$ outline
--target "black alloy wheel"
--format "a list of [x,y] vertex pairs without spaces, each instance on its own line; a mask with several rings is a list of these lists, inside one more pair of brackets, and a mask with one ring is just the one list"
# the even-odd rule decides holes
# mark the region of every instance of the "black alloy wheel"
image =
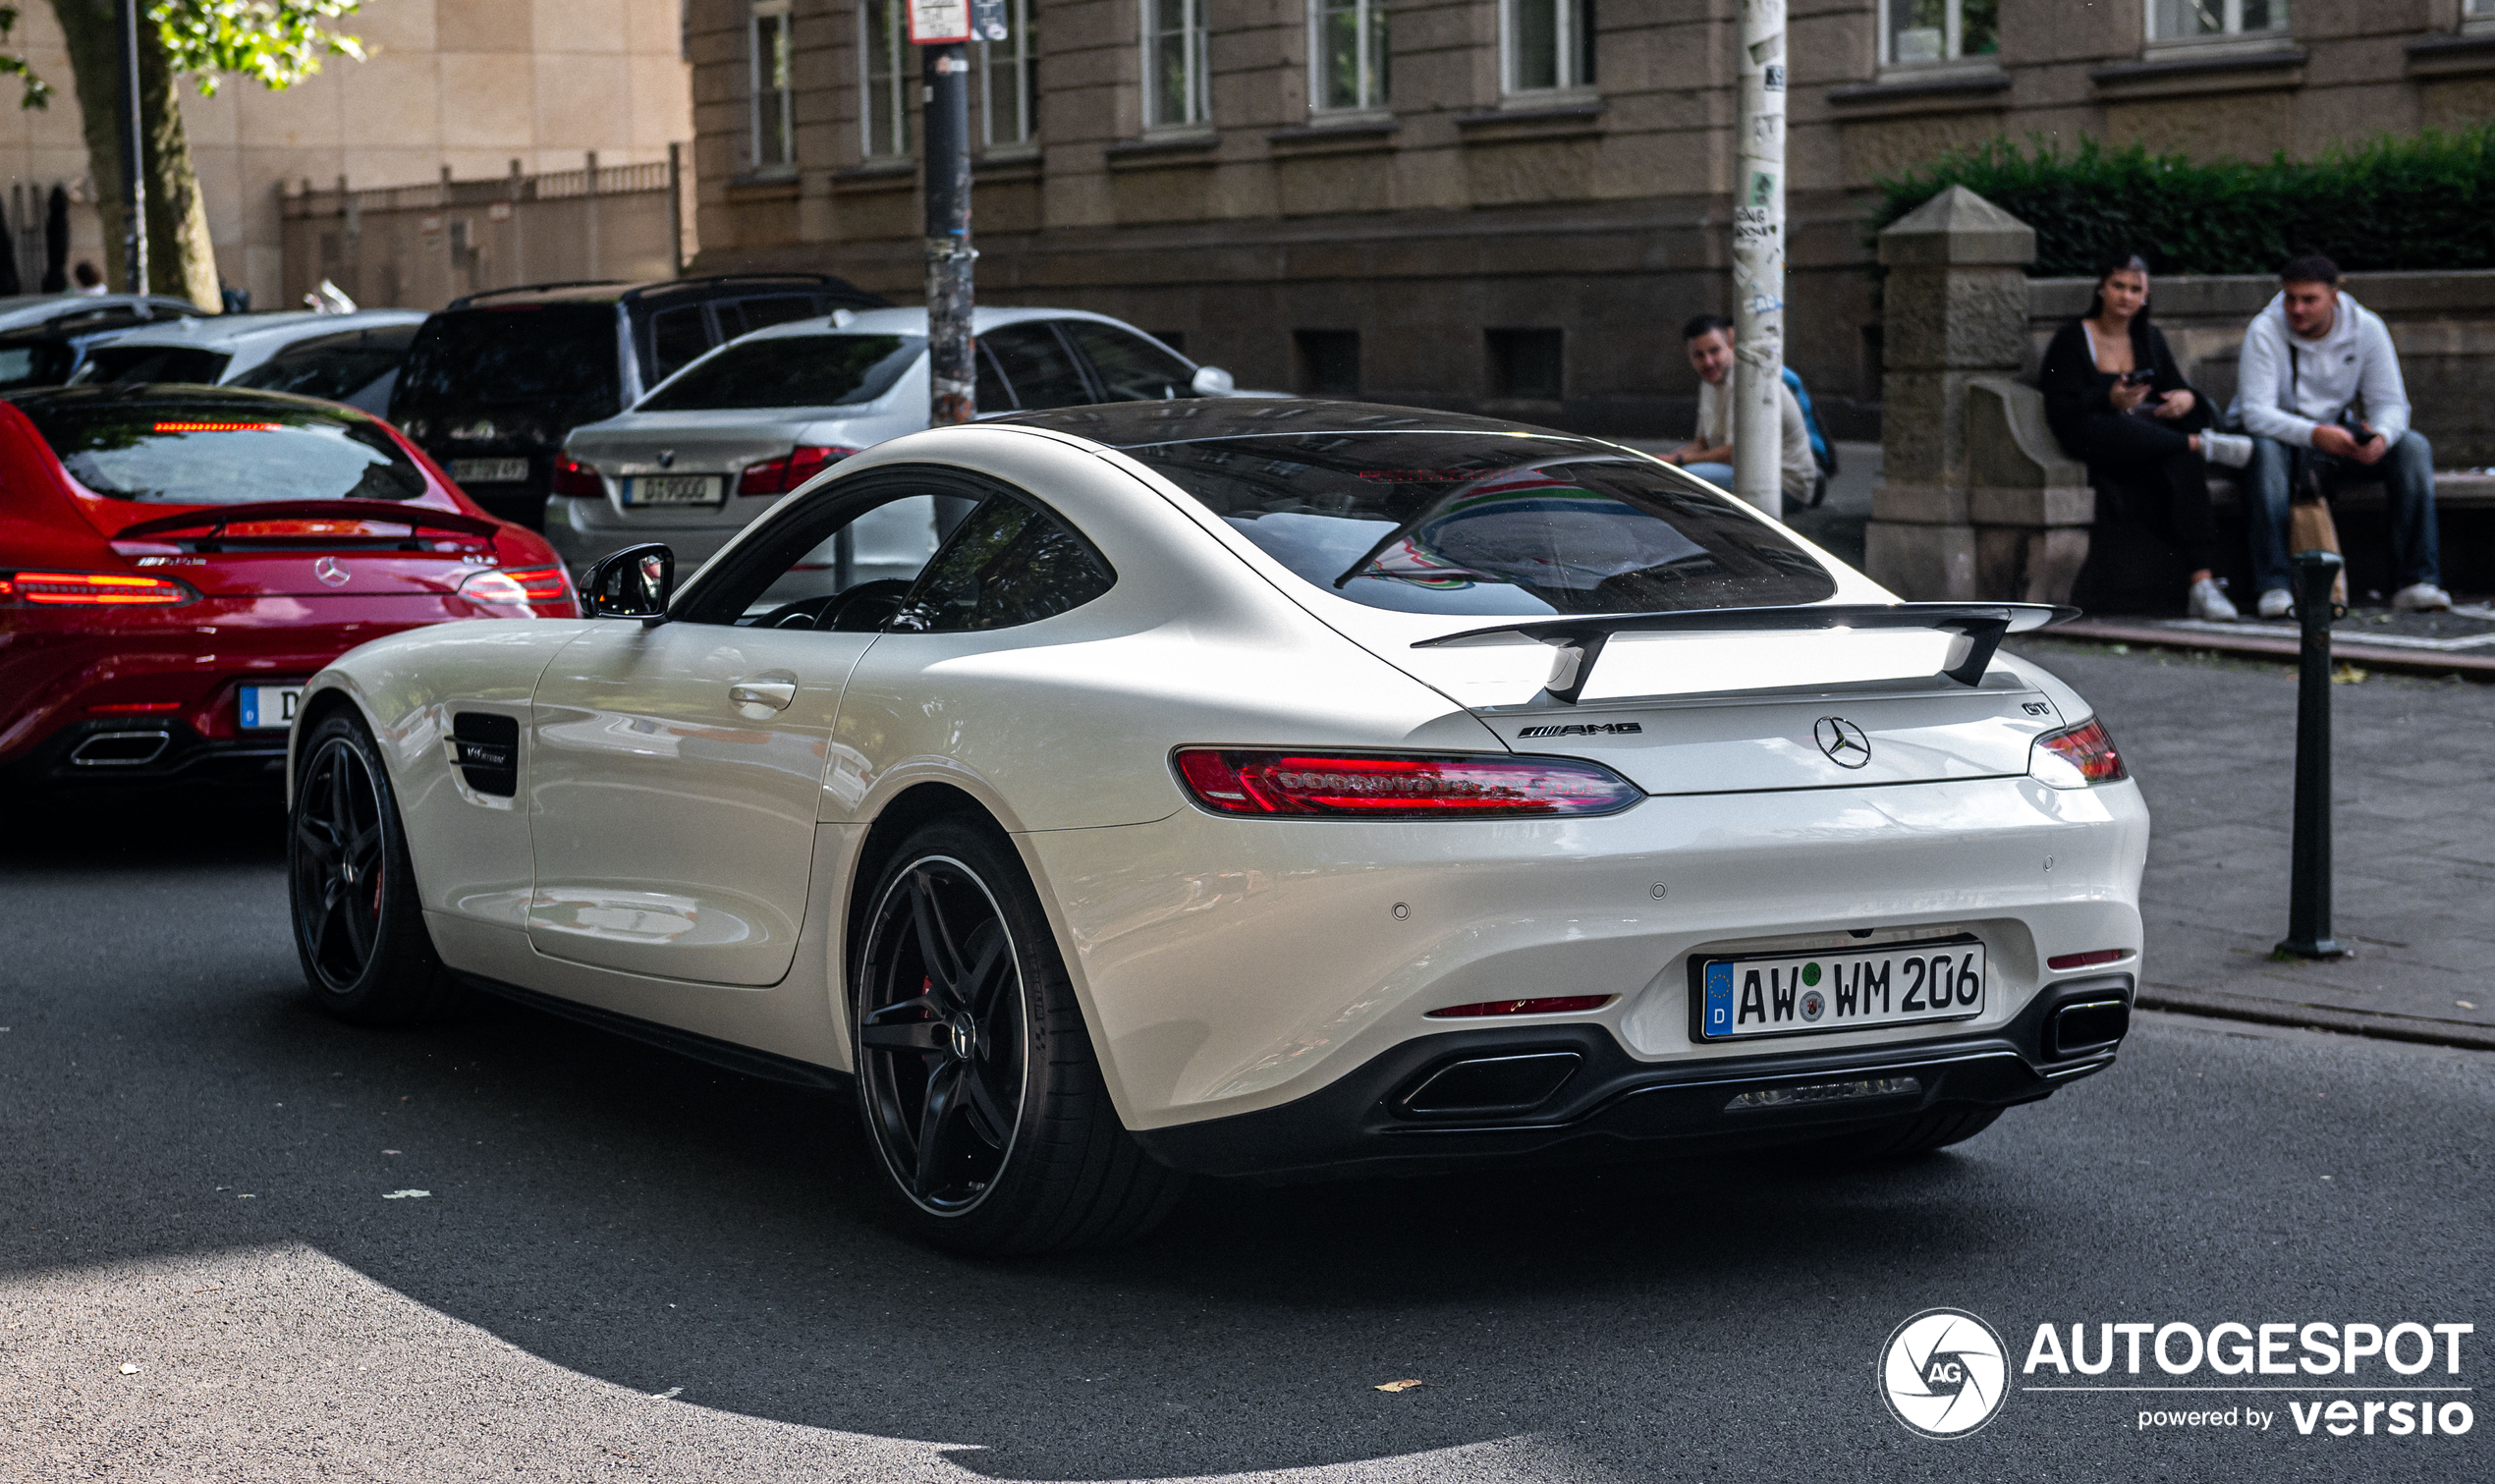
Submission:
[[353,715],[341,712],[320,720],[306,736],[289,815],[288,870],[291,918],[305,978],[321,1006],[343,1018],[363,1023],[402,1022],[429,1017],[450,1009],[458,996],[425,928],[394,792],[372,737]]
[[1184,1190],[1183,1178],[1149,1158],[1127,1130],[1111,1101],[1059,950],[1029,877],[1009,838],[984,819],[955,816],[922,824],[888,857],[869,896],[849,984],[853,1050],[862,1120],[905,1221],[923,1238],[956,1250],[988,1256],[1106,1243],[1137,1237],[1164,1218]]

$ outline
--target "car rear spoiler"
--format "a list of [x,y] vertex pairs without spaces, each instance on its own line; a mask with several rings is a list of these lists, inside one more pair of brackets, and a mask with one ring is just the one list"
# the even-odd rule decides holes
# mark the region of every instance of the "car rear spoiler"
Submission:
[[1622,632],[1746,632],[1829,630],[1929,630],[1961,635],[1940,675],[1970,687],[1979,684],[2001,639],[2008,633],[2029,632],[2079,616],[2079,609],[2052,604],[2006,603],[1922,603],[1773,606],[1572,617],[1509,624],[1417,641],[1414,648],[1467,646],[1519,637],[1548,644],[1558,650],[1544,693],[1561,704],[1576,704],[1609,636]]
[[491,537],[499,532],[501,524],[490,519],[391,501],[361,500],[306,500],[266,502],[209,509],[195,509],[137,522],[112,533],[115,540],[205,529],[195,549],[213,552],[231,523],[290,520],[356,520],[399,524]]

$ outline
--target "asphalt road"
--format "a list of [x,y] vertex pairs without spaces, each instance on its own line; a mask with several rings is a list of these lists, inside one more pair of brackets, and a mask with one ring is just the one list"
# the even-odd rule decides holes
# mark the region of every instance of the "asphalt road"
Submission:
[[0,835],[0,1476],[11,1479],[1088,1480],[1243,1475],[1322,1480],[2484,1479],[2495,1475],[2495,1421],[2458,1437],[2299,1435],[2278,1403],[2272,1428],[2138,1429],[2133,1395],[2015,1393],[1989,1428],[1946,1444],[1904,1431],[1876,1396],[1874,1356],[1901,1320],[1936,1304],[1983,1315],[2021,1356],[2039,1322],[2475,1322],[2455,1386],[2487,1370],[2495,1063],[2488,1055],[2148,1016],[2117,1067],[1941,1157],[1847,1172],[1778,1160],[1389,1184],[1202,1190],[1162,1236],[1129,1250],[982,1266],[912,1247],[887,1227],[845,1103],[735,1076],[505,1007],[436,1030],[379,1033],[333,1024],[302,1000],[267,814],[189,804],[31,811],[21,801]]

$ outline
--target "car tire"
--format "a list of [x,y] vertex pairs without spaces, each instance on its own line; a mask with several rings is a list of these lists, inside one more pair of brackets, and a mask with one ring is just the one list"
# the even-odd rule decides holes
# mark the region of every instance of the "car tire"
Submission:
[[1184,1177],[1153,1160],[1123,1126],[1110,1097],[1052,932],[1021,860],[1000,831],[950,817],[920,826],[904,841],[871,888],[850,977],[850,1023],[860,1114],[877,1165],[909,1227],[922,1239],[982,1257],[1109,1244],[1140,1237],[1167,1216],[1184,1190]]
[[1823,1141],[1818,1147],[1827,1155],[1856,1163],[1901,1159],[1927,1153],[1970,1139],[1990,1127],[2005,1110],[1994,1108],[1945,1105]]
[[306,982],[316,1003],[341,1019],[360,1024],[398,1024],[436,1018],[453,1009],[461,997],[428,936],[396,797],[378,748],[369,732],[353,713],[339,712],[318,721],[304,741],[288,825],[288,873],[291,922]]

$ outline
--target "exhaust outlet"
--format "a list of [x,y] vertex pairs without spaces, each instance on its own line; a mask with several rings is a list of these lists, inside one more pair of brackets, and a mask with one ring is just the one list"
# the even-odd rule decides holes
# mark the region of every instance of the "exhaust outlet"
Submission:
[[167,749],[172,740],[172,733],[162,730],[95,733],[81,741],[70,755],[70,762],[79,767],[137,767],[153,762]]

